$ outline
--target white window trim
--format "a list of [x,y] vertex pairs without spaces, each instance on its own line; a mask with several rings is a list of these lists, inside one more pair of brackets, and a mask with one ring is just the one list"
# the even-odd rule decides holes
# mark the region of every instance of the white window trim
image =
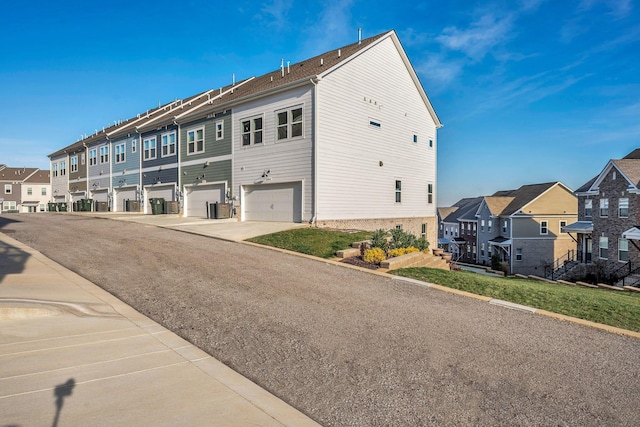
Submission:
[[[629,250],[628,241],[627,239],[619,238],[618,241],[618,262],[626,263],[629,259]],[[620,259],[620,255],[622,251],[620,249],[620,242],[622,241],[626,241],[627,243],[627,250],[625,251],[627,254],[627,260],[622,260]]]
[[[186,136],[187,156],[200,154],[205,153],[205,142],[206,138],[205,131],[205,126],[197,126],[199,127],[194,127],[186,130]],[[200,141],[196,139],[195,140],[195,136],[199,130],[202,130],[202,150],[200,151],[197,150],[197,141]],[[189,149],[190,142],[189,141],[189,136],[190,132],[194,134],[194,138],[193,142],[194,151],[190,152]]]
[[[609,199],[607,198],[601,198],[599,204],[599,213],[601,218],[608,218],[609,216]],[[606,210],[606,214],[604,216],[603,214],[603,210]]]
[[400,179],[395,179],[394,182],[395,187],[394,192],[394,200],[396,204],[401,204],[402,202],[402,180]]
[[521,262],[523,259],[523,257],[522,248],[516,248],[515,259],[515,261]]
[[98,153],[96,148],[92,148],[94,149],[89,150],[89,165],[96,165],[97,163],[97,161]]
[[[601,237],[598,242],[598,255],[599,259],[609,260],[608,249],[608,238],[604,237]],[[607,246],[605,247],[601,246],[602,238],[605,238],[607,243]],[[602,249],[606,249],[607,251],[607,257],[603,257],[601,256],[602,252]]]
[[[629,216],[629,198],[619,198],[618,201],[618,217],[621,218],[628,218]],[[626,200],[626,208],[625,208],[627,211],[626,215],[624,216],[621,215],[621,209],[623,209],[621,206],[621,202],[622,200]]]
[[[265,122],[263,114],[247,117],[240,119],[240,143],[242,148],[249,147],[256,145],[263,145],[265,138],[264,139],[265,131]],[[261,141],[256,143],[255,140],[256,131],[255,126],[255,119],[261,119],[262,125],[261,129],[259,130],[261,133]],[[249,121],[249,131],[244,133],[243,123]],[[249,143],[244,145],[244,135],[249,134]]]
[[123,143],[115,145],[115,162],[116,164],[120,164],[125,163],[126,159],[125,153],[126,151],[126,143]]
[[[593,213],[593,199],[585,199],[585,217],[592,217]],[[589,205],[589,207],[587,207],[587,202]],[[588,211],[588,215],[587,213]]]
[[100,164],[104,164],[109,162],[109,146],[106,145],[99,148],[100,154]]
[[[540,223],[540,235],[548,235],[549,233],[549,225],[548,221],[544,220],[543,219]],[[544,228],[544,232],[543,230]]]
[[567,234],[566,233],[565,231],[562,231],[562,227],[565,227],[567,225],[567,221],[565,220],[560,220],[559,223],[559,233],[563,234]]
[[[147,138],[143,139],[143,160],[146,161],[157,159],[158,150],[157,145],[157,140],[156,136],[154,136]],[[153,156],[149,155],[149,157],[146,157],[146,153],[147,151],[152,152],[152,149],[154,154]],[[145,144],[148,140],[149,142],[149,150],[145,149]],[[152,143],[153,141],[153,149],[152,146],[151,141]]]
[[12,194],[12,184],[5,184],[4,193],[5,194]]
[[[275,129],[275,143],[289,141],[300,139],[303,139],[305,134],[304,117],[304,105],[302,104],[279,110],[275,111],[274,117]],[[286,112],[287,116],[287,123],[284,125],[278,125],[278,115],[285,112]],[[296,109],[301,109],[300,121],[294,123],[292,114],[293,110],[298,110]],[[293,136],[293,124],[300,124],[301,128],[301,135]],[[282,127],[286,127],[287,131],[287,137],[283,138],[279,138],[279,129]],[[264,128],[264,121],[263,123],[263,130]]]
[[221,120],[215,122],[216,141],[218,141],[224,139],[224,122],[225,121]]
[[[160,139],[161,143],[160,144],[160,151],[161,157],[171,157],[176,155],[177,151],[177,136],[175,131],[171,131],[173,132],[168,132],[161,134]],[[168,152],[165,156],[164,151],[164,140],[165,136],[169,141],[169,137],[173,135],[174,138],[173,143],[167,144]],[[170,147],[173,146],[173,153],[170,152]],[[203,145],[204,147],[204,142]]]
[[78,156],[76,155],[71,158],[70,165],[70,169],[71,173],[78,172]]
[[135,139],[131,141],[131,151],[132,153],[136,153],[137,151],[137,139],[136,141]]

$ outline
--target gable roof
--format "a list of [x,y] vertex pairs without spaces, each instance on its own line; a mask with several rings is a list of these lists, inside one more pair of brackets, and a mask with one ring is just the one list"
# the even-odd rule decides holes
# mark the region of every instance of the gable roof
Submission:
[[258,77],[253,77],[216,89],[208,90],[182,100],[177,100],[108,127],[49,155],[51,158],[83,146],[115,138],[144,129],[151,129],[152,125],[157,127],[177,120],[183,122],[205,116],[214,111],[220,111],[244,101],[282,90],[308,84],[321,78],[343,64],[350,61],[383,40],[389,38],[393,41],[427,108],[437,128],[442,125],[425,92],[394,30],[391,30],[321,54],[294,64],[286,64],[282,63],[281,67]]
[[475,213],[482,200],[482,197],[476,197],[472,198],[464,198],[459,201],[453,206],[458,208],[449,214],[442,222],[454,223],[460,221],[476,221]]
[[585,193],[594,192],[598,190],[600,184],[609,172],[614,168],[620,173],[620,175],[628,181],[630,185],[636,189],[640,188],[640,149],[636,149],[621,159],[611,159],[598,175],[578,189],[575,193]]
[[[514,199],[514,197],[508,196],[488,196],[484,198],[484,202],[492,216],[499,216],[505,209]],[[511,193],[515,190],[511,190],[507,193]]]
[[458,208],[457,206],[453,206],[451,207],[441,207],[437,208],[437,211],[439,216],[441,220],[443,220],[452,213],[456,211]]
[[38,170],[26,179],[23,181],[26,183],[34,183],[49,184],[50,182],[50,171],[48,170]]
[[21,168],[8,167],[0,169],[0,181],[11,181],[22,182],[39,169],[35,168],[27,168],[19,167]]

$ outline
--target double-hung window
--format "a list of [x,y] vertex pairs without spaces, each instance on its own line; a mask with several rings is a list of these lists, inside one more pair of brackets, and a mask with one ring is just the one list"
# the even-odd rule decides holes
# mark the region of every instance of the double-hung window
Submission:
[[629,199],[627,198],[619,198],[618,203],[618,216],[621,218],[628,218],[629,214]]
[[507,220],[504,220],[503,222],[502,231],[503,233],[507,233],[508,223],[507,225]]
[[66,161],[62,161],[61,163],[60,161],[60,174],[61,176],[65,176],[66,174]]
[[53,171],[53,177],[57,177],[58,175],[58,165],[57,163],[53,163],[52,167]]
[[171,132],[173,133],[169,133],[161,135],[161,141],[162,157],[166,157],[168,156],[175,155],[176,151],[176,132]]
[[29,196],[33,195],[33,191],[32,187],[28,187],[27,190],[27,195],[29,195]]
[[600,217],[608,217],[608,208],[609,206],[608,199],[604,198],[602,199],[600,199]]
[[602,259],[608,259],[608,237],[604,237],[602,235],[599,239],[599,257]]
[[433,185],[432,183],[428,183],[427,188],[427,202],[428,204],[432,204],[433,202]]
[[585,217],[592,217],[593,201],[592,199],[586,199],[585,202]]
[[81,165],[85,165],[85,153],[81,153]]
[[103,146],[99,148],[100,152],[100,162],[101,164],[110,162],[109,161],[109,147],[107,146]]
[[137,139],[136,141],[135,139],[131,141],[131,151],[132,153],[136,153],[137,151]]
[[491,232],[492,228],[492,221],[493,220],[489,219],[487,225],[487,231],[490,232]]
[[193,129],[187,131],[187,155],[204,152],[204,128],[203,127],[199,128]]
[[288,110],[276,112],[276,137],[278,141],[300,137],[303,135],[303,111],[302,107],[296,107]]
[[543,235],[547,235],[548,233],[548,221],[543,220],[543,221],[540,222],[540,234]]
[[97,149],[94,148],[89,151],[89,165],[96,165],[97,163]]
[[396,180],[395,183],[395,202],[397,203],[401,203],[401,189],[402,183],[401,185],[401,180]]
[[629,252],[628,244],[628,240],[626,239],[619,239],[618,242],[618,260],[622,262],[626,262],[629,261],[628,250]]
[[567,221],[565,220],[561,220],[559,223],[559,232],[562,233],[566,233],[566,231],[563,231],[563,226],[564,228],[567,224]]
[[47,194],[47,188],[45,187],[41,187],[41,194],[42,196],[46,196]]
[[263,142],[263,117],[257,117],[241,120],[242,146],[249,146],[253,144],[259,144]]
[[122,143],[115,146],[115,163],[124,163],[126,158],[125,159],[126,143]]
[[70,165],[70,169],[71,173],[77,172],[78,170],[78,156],[75,156],[71,157]]
[[484,232],[485,225],[485,221],[486,220],[482,219],[480,221],[480,231],[483,232]]
[[5,184],[5,194],[12,194],[12,184]]
[[516,261],[522,261],[523,257],[523,253],[522,248],[516,248]]
[[220,140],[224,138],[224,122],[222,121],[218,121],[215,123],[216,135],[216,140]]
[[143,153],[144,160],[149,160],[156,159],[157,155],[156,140],[156,136],[149,138],[143,140],[143,144],[144,154]]

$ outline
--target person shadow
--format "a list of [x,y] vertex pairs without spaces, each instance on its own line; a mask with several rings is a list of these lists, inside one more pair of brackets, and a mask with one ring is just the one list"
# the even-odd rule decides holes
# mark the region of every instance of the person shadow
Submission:
[[56,413],[53,422],[52,427],[57,427],[60,415],[64,402],[64,398],[71,396],[73,389],[75,386],[75,380],[72,378],[63,383],[56,386],[54,390],[55,401],[56,409]]

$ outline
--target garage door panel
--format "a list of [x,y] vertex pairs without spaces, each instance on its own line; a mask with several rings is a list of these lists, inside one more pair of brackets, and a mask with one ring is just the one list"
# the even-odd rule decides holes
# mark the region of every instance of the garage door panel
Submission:
[[104,190],[95,190],[92,195],[94,202],[108,202],[108,193],[106,189]]
[[187,187],[185,192],[186,202],[186,217],[207,217],[207,208],[210,203],[223,202],[225,201],[225,184],[216,184],[214,185],[200,185],[196,187]]
[[302,196],[301,183],[285,183],[283,184],[271,184],[255,186],[246,186],[244,194],[245,200],[244,202],[245,206],[244,211],[246,220],[264,221],[302,222]]
[[149,188],[145,189],[146,196],[146,200],[145,213],[150,213],[151,211],[150,198],[161,198],[167,201],[175,201],[175,185],[170,186],[165,186]]
[[126,200],[137,200],[137,192],[136,188],[128,188],[126,189],[114,189],[115,199],[115,211],[120,212],[125,211],[125,204]]

